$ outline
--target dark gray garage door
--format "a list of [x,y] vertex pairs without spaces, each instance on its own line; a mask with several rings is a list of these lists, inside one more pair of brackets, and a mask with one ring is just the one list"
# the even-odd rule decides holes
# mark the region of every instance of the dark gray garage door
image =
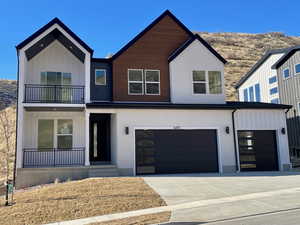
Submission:
[[217,145],[216,130],[136,130],[136,174],[151,174],[174,173],[212,172],[218,172],[218,162]]
[[273,171],[278,170],[278,160],[277,151],[276,136],[276,132],[271,130],[253,130],[251,131],[238,131],[239,148],[239,152],[240,164],[241,171]]

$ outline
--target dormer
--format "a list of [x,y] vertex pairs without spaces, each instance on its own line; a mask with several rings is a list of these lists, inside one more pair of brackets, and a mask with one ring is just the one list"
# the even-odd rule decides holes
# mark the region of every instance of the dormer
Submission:
[[204,40],[200,36],[196,34],[170,55],[169,60],[170,81],[171,97],[171,102],[174,103],[210,104],[225,104],[224,65],[227,61],[221,56]]

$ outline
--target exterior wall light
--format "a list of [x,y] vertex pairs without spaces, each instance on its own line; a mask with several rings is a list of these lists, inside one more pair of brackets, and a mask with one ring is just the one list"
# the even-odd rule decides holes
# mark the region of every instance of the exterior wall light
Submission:
[[230,133],[230,129],[229,126],[226,126],[225,130],[228,135]]
[[129,127],[127,127],[129,126],[125,127],[125,134],[128,135],[129,133]]
[[281,132],[284,136],[286,133],[286,132],[285,128],[283,128],[282,127]]

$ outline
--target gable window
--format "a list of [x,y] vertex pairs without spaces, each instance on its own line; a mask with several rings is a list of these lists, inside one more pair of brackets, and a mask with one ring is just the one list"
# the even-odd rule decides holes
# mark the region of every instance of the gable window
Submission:
[[271,89],[270,90],[270,95],[272,95],[278,93],[278,89],[279,88],[275,87]]
[[212,94],[220,94],[222,93],[222,89],[221,72],[219,71],[208,71],[209,87],[209,93]]
[[271,77],[269,79],[269,84],[273,84],[273,83],[277,82],[277,77],[275,76]]
[[261,101],[260,90],[260,84],[258,83],[259,84],[255,84],[254,89],[255,87],[255,97],[256,99],[255,98],[256,102],[260,102]]
[[289,68],[287,68],[283,70],[283,78],[286,79],[290,77],[290,73]]
[[95,84],[98,85],[106,85],[106,70],[104,69],[96,69],[95,72]]
[[248,89],[247,88],[243,90],[245,91],[243,92],[244,94],[244,101],[247,102],[249,101],[248,96]]
[[254,100],[254,89],[252,85],[249,89],[249,94],[250,102],[253,102]]
[[205,71],[193,71],[192,76],[193,74],[193,93],[196,94],[206,94],[206,87],[207,83],[206,78]]
[[159,95],[160,93],[160,71],[158,70],[144,70],[145,74],[145,93],[148,95]]
[[300,74],[300,64],[296,64],[295,67],[295,74]]
[[141,69],[128,69],[128,93],[131,95],[142,95],[144,92],[144,85],[143,74],[143,70]]

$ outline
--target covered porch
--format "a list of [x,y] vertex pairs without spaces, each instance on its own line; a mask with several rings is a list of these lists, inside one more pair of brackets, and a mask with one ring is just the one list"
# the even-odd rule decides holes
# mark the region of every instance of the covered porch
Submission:
[[86,138],[85,113],[82,109],[76,108],[77,111],[34,111],[28,110],[24,111],[23,139],[22,150],[22,168],[53,167],[59,167],[82,166],[89,165],[88,151],[86,149]]

